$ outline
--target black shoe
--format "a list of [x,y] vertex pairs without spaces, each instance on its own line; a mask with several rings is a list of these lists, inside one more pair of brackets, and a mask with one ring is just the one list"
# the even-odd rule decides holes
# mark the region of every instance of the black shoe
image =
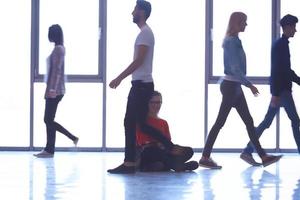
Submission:
[[135,173],[135,166],[126,166],[123,164],[121,164],[121,165],[113,169],[110,169],[106,171],[113,174],[131,174]]
[[43,149],[40,153],[34,154],[35,157],[40,158],[53,158],[54,157],[54,153],[50,153],[44,150]]
[[246,153],[242,153],[240,156],[240,158],[249,164],[253,166],[258,166],[262,165],[262,164],[255,161],[252,155],[253,154]]
[[184,164],[184,169],[188,171],[191,171],[196,169],[200,166],[199,165],[197,161],[190,161],[185,163]]
[[282,155],[276,156],[271,155],[267,155],[263,160],[263,162],[262,162],[264,167],[265,167],[278,161],[281,159]]
[[198,162],[194,161],[188,161],[190,162],[182,163],[178,163],[173,166],[172,169],[176,172],[191,171],[197,169],[199,166]]

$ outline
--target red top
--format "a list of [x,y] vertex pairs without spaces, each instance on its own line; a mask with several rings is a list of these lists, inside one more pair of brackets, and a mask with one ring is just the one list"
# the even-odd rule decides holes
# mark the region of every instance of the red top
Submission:
[[[148,117],[147,121],[147,125],[148,124],[162,132],[170,141],[171,139],[171,137],[168,124],[167,121],[164,120],[159,118]],[[159,142],[156,140],[144,133],[142,133],[139,127],[137,127],[136,134],[136,142],[138,146],[141,146],[150,143],[155,142]]]

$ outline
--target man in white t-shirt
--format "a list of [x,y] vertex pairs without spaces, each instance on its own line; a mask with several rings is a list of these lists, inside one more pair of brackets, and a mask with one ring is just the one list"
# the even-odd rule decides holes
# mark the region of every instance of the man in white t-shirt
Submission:
[[123,163],[119,166],[113,169],[108,170],[109,173],[117,173],[121,174],[128,173],[134,173],[136,166],[135,160],[136,156],[136,126],[138,125],[143,132],[151,136],[161,142],[172,154],[182,156],[184,151],[188,151],[189,149],[175,145],[159,131],[146,123],[146,119],[148,112],[148,103],[154,91],[154,87],[152,75],[152,67],[154,47],[155,39],[152,31],[146,22],[151,12],[151,5],[149,2],[142,0],[138,0],[132,13],[133,17],[133,21],[141,29],[136,39],[134,49],[134,58],[131,64],[126,69],[110,82],[109,86],[114,89],[118,87],[122,80],[126,78],[127,76],[132,75],[132,86],[129,93],[128,98],[126,112],[124,121],[125,133],[125,158]]

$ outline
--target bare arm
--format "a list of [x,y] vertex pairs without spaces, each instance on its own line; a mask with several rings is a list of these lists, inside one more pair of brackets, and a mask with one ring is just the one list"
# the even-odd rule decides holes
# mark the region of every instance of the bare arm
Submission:
[[138,50],[137,56],[135,60],[121,73],[114,79],[110,82],[109,86],[112,88],[117,88],[123,79],[124,79],[131,74],[142,65],[146,56],[148,50],[148,46],[144,45],[139,45]]

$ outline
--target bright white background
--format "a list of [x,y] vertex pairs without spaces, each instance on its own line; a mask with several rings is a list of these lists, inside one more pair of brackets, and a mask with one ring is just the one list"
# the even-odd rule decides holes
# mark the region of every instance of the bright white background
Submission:
[[40,69],[40,73],[44,74],[46,72],[45,59],[49,54],[53,47],[53,43],[49,43],[48,38],[48,28],[53,24],[60,24],[64,32],[64,42],[66,49],[66,74],[98,74],[98,45],[99,31],[98,26],[99,22],[99,0],[56,0],[40,0],[40,57],[39,61]]
[[0,23],[1,27],[0,40],[1,45],[0,46],[1,57],[0,62],[1,73],[0,84],[1,91],[0,96],[0,119],[1,123],[0,140],[0,146],[29,146],[29,136],[30,116],[29,112],[30,106],[30,38],[31,6],[28,1],[18,0],[11,0],[7,1],[0,1]]
[[[148,22],[154,32],[156,39],[154,62],[154,74],[155,88],[163,93],[163,103],[160,116],[168,121],[174,142],[199,148],[204,146],[204,112],[205,28],[205,1],[193,0],[182,1],[166,0],[151,0],[153,11]],[[19,0],[11,0],[0,3],[0,11],[2,29],[1,34],[1,55],[0,64],[3,75],[1,79],[0,116],[2,122],[0,136],[0,146],[8,146],[21,147],[29,145],[30,131],[30,49],[31,5],[27,1]],[[48,27],[55,22],[62,25],[65,33],[66,57],[66,72],[70,74],[96,74],[98,69],[98,12],[99,4],[98,0],[72,0],[72,7],[69,0],[43,0],[40,4],[40,51],[39,64],[41,73],[45,72],[45,59],[50,53],[53,47],[48,41],[47,35]],[[247,55],[248,65],[248,76],[268,76],[270,68],[271,28],[271,1],[247,0],[227,0],[225,5],[222,0],[214,0],[213,43],[213,75],[223,75],[222,52],[221,44],[225,33],[229,15],[233,11],[244,11],[248,16],[248,25],[245,32],[240,35]],[[57,120],[80,138],[79,147],[102,147],[102,106],[103,100],[101,83],[67,83],[67,93],[60,105],[57,115]],[[132,62],[134,40],[139,31],[138,27],[133,23],[131,14],[136,1],[111,0],[107,2],[107,83],[111,80]],[[106,140],[107,147],[124,147],[123,121],[127,96],[130,86],[130,76],[115,90],[107,88],[107,122]],[[248,140],[245,127],[234,110],[228,119],[217,140],[215,147],[220,148],[242,148]],[[34,146],[44,146],[46,135],[43,121],[44,103],[43,95],[44,91],[44,83],[34,83]],[[261,94],[255,99],[246,87],[244,90],[255,125],[258,125],[265,115],[270,98],[269,86],[258,85]],[[219,108],[221,97],[218,84],[209,84],[208,89],[208,131],[214,122]],[[295,148],[289,120],[281,109],[280,148]],[[294,38],[290,39],[292,67],[299,74],[299,37],[297,32]],[[275,121],[261,138],[262,146],[269,148],[275,148]],[[300,3],[296,0],[281,1],[281,14],[290,13],[300,17],[298,9]],[[57,146],[72,146],[71,142],[58,134]],[[294,95],[296,106],[299,98],[299,87],[294,85]],[[52,12],[56,3],[60,5],[56,13]]]

